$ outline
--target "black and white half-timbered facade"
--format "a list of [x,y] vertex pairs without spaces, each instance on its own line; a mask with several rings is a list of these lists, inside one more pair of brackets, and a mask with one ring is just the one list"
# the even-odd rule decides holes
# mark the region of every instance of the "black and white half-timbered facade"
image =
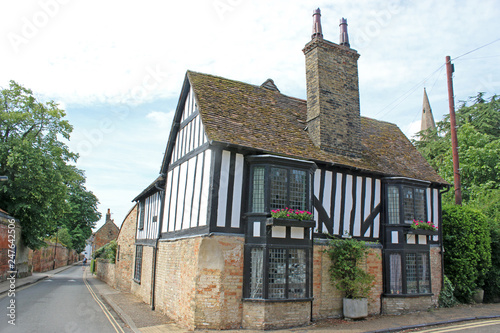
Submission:
[[[139,203],[136,239],[135,292],[182,325],[191,328],[258,328],[283,327],[304,324],[313,318],[341,315],[341,294],[330,285],[327,259],[323,252],[327,243],[325,234],[371,241],[373,253],[366,266],[377,275],[369,306],[370,313],[388,313],[428,307],[435,303],[442,283],[441,234],[420,232],[409,229],[413,220],[430,221],[437,226],[441,225],[441,192],[449,186],[429,165],[396,125],[360,116],[357,64],[358,54],[344,38],[338,45],[323,39],[319,24],[315,24],[312,39],[303,49],[306,59],[307,101],[281,94],[272,79],[259,86],[190,71],[186,73],[159,177],[134,200]],[[280,209],[291,209],[311,213],[311,218],[302,221],[273,218],[271,212]],[[319,10],[314,13],[315,22],[319,23]]]

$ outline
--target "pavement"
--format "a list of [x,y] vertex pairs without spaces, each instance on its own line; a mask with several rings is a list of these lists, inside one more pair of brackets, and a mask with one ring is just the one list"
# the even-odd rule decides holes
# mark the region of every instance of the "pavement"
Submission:
[[[451,308],[439,308],[400,315],[382,315],[370,316],[364,320],[350,321],[338,318],[313,321],[309,326],[272,331],[278,333],[299,333],[310,332],[321,333],[332,332],[367,333],[400,332],[426,327],[474,320],[495,318],[500,320],[500,303],[482,304],[461,305]],[[104,302],[108,304],[133,332],[151,333],[170,332],[192,332],[177,326],[165,315],[158,311],[152,311],[150,306],[141,301],[138,297],[130,293],[117,290],[91,275],[87,266],[84,276]],[[16,279],[16,290],[59,273],[71,267],[71,265],[42,273],[34,273],[29,277]],[[0,297],[7,293],[10,285],[9,281],[0,282]],[[244,330],[227,330],[223,332],[232,333],[237,332],[254,333],[262,331]],[[215,332],[210,330],[196,330],[196,332]]]

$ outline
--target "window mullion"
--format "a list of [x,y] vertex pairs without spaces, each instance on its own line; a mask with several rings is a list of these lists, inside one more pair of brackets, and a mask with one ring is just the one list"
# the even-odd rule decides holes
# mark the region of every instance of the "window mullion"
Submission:
[[289,287],[289,249],[285,249],[285,289],[284,291],[285,299],[288,299],[289,297],[288,293]]

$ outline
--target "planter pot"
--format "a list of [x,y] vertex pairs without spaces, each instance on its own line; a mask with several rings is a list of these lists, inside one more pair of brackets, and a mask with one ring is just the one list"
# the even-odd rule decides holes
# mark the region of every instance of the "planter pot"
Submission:
[[343,313],[345,318],[354,319],[364,318],[368,316],[368,302],[367,298],[356,299],[352,299],[344,298],[343,301]]
[[483,303],[484,294],[484,290],[482,289],[476,289],[474,294],[473,295],[473,299],[475,303]]
[[409,229],[407,232],[407,234],[424,235],[430,235],[430,236],[434,235],[438,235],[438,231],[436,229],[435,231],[433,230],[415,229]]

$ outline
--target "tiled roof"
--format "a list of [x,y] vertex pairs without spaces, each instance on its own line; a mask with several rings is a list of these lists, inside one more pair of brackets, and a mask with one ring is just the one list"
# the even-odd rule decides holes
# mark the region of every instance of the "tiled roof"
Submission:
[[305,100],[290,97],[266,88],[215,76],[188,71],[187,76],[196,96],[202,120],[209,140],[255,149],[265,152],[338,165],[386,175],[413,178],[443,184],[447,184],[427,162],[396,125],[364,117],[361,117],[361,134],[362,158],[356,159],[323,151],[314,145],[305,129],[307,108]]

